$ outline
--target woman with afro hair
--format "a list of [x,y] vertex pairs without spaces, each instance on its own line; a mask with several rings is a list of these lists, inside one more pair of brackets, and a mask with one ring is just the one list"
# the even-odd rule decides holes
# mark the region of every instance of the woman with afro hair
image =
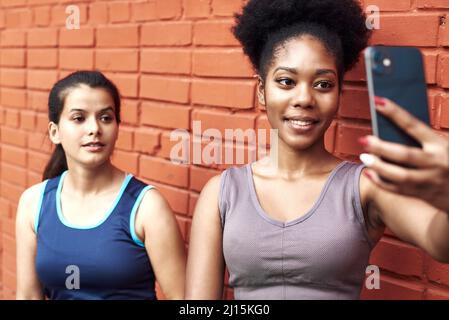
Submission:
[[265,109],[271,126],[278,134],[277,161],[267,157],[239,168],[232,167],[210,180],[204,188],[197,203],[192,224],[187,271],[186,299],[222,299],[225,265],[229,273],[229,283],[236,299],[359,299],[371,251],[388,227],[399,238],[423,249],[435,260],[449,262],[449,143],[390,100],[377,98],[377,109],[422,143],[423,148],[412,148],[382,141],[372,135],[359,139],[367,153],[362,156],[363,164],[340,160],[325,150],[324,135],[338,111],[344,74],[354,66],[369,40],[370,32],[365,25],[366,18],[357,0],[249,0],[236,20],[233,31],[258,74],[258,101]]

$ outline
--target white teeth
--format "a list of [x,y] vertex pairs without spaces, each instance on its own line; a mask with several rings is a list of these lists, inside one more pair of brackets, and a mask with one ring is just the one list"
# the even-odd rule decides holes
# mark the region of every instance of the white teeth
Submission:
[[293,120],[289,120],[289,123],[290,121],[293,125],[302,126],[306,126],[310,125],[314,123],[313,121],[307,121]]

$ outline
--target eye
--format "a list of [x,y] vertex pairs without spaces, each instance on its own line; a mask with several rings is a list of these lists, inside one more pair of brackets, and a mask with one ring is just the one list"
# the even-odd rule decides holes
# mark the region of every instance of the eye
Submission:
[[82,122],[84,119],[84,117],[80,115],[74,115],[72,118],[73,121],[78,122]]
[[102,120],[100,121],[107,122],[111,122],[113,119],[113,117],[109,115],[102,115],[100,119]]
[[335,86],[333,82],[329,81],[319,81],[319,82],[315,84],[315,88],[316,87],[319,89],[325,90],[329,90],[333,88]]
[[292,86],[294,85],[294,81],[292,79],[288,78],[280,78],[275,81],[283,86]]

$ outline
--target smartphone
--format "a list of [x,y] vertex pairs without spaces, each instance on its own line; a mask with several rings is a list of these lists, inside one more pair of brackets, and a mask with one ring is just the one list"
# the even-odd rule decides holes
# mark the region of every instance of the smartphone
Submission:
[[423,122],[430,125],[428,106],[427,89],[424,73],[423,58],[419,49],[412,47],[372,46],[365,49],[365,61],[371,118],[373,134],[383,140],[414,147],[422,147],[420,143],[387,118],[380,113],[376,111],[374,99],[375,96],[384,97],[391,100]]

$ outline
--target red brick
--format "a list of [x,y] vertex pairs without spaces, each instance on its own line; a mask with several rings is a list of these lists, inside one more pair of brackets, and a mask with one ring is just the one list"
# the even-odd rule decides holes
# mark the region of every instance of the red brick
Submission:
[[161,77],[151,76],[142,76],[140,80],[140,98],[148,98],[158,100],[174,102],[181,103],[189,103],[190,80],[186,79],[181,79]]
[[30,187],[43,181],[42,177],[43,173],[43,170],[38,173],[32,172],[33,171],[28,171],[27,176],[28,174],[27,180],[28,178],[28,183],[27,187]]
[[425,52],[424,50],[423,55],[423,60],[425,70],[425,74],[426,82],[429,84],[435,84],[436,82],[436,77],[437,61],[438,53],[434,52]]
[[73,48],[69,49],[60,49],[59,54],[59,64],[60,68],[66,69],[79,70],[86,70],[93,69],[94,61],[94,57],[93,52],[89,49],[76,49]]
[[118,88],[122,97],[125,97],[134,98],[138,96],[138,82],[139,76],[136,74],[127,74],[113,73],[109,73],[105,75],[114,82]]
[[138,46],[138,26],[126,25],[124,26],[118,26],[98,27],[96,31],[97,41],[97,46],[100,47],[114,47],[112,48],[121,47],[134,47]]
[[383,15],[381,21],[380,29],[374,31],[371,43],[374,44],[378,44],[402,46],[437,46],[439,23],[439,16],[436,14],[425,14],[417,15],[403,14],[391,16]]
[[5,120],[5,124],[10,127],[17,128],[19,125],[19,111],[17,110],[9,109],[7,110],[6,111]]
[[184,0],[184,14],[186,18],[205,18],[209,16],[211,8],[210,7],[210,1],[208,0]]
[[56,68],[58,64],[58,53],[57,49],[29,49],[27,52],[27,67],[36,68]]
[[138,101],[126,100],[122,99],[121,104],[121,121],[124,123],[137,125],[139,120],[139,105]]
[[330,153],[334,153],[335,149],[335,138],[337,130],[337,122],[335,121],[333,121],[327,130],[326,130],[324,138],[325,145],[325,149]]
[[[0,198],[0,226],[1,224],[1,220],[6,218],[10,218],[10,214],[11,208],[9,201],[5,199]],[[0,248],[2,247],[1,240],[0,238]]]
[[163,23],[154,23],[143,25],[141,31],[141,39],[140,44],[144,46],[186,46],[192,43],[192,22],[165,22]]
[[90,47],[94,45],[94,29],[90,27],[84,26],[79,29],[68,29],[64,28],[60,29],[59,36],[59,43],[61,47]]
[[429,257],[427,257],[427,276],[430,281],[438,283],[438,284],[449,285],[449,265],[441,263]]
[[143,177],[171,185],[181,187],[187,187],[188,185],[189,174],[188,173],[188,166],[176,164],[174,164],[169,161],[153,157],[146,156],[142,156],[140,160],[140,173]]
[[193,55],[193,74],[198,76],[229,77],[247,78],[253,76],[255,73],[248,59],[243,53],[241,49],[226,49],[224,50],[205,50],[195,51]]
[[156,8],[157,16],[161,19],[175,19],[180,17],[182,13],[182,0],[156,0]]
[[20,128],[23,129],[33,131],[35,127],[36,123],[36,119],[35,114],[33,111],[22,111],[20,115]]
[[195,23],[194,28],[194,44],[198,45],[223,46],[238,46],[239,44],[231,32],[231,28],[233,25],[233,21],[200,21]]
[[116,148],[127,151],[132,151],[133,149],[133,131],[131,128],[123,127],[125,126],[120,126],[118,137],[116,144],[115,143]]
[[439,126],[443,127],[444,128],[449,128],[449,96],[448,96],[444,94],[444,95],[441,96],[440,101],[440,113],[439,118],[437,121],[439,120]]
[[382,269],[388,270],[398,274],[409,276],[423,277],[424,256],[422,251],[415,247],[396,240],[384,238],[377,244],[370,257],[370,263],[378,266]]
[[243,0],[213,0],[212,3],[213,15],[216,16],[221,16],[232,17],[235,13],[240,12],[243,4]]
[[27,143],[27,136],[25,132],[20,130],[15,129],[11,128],[3,127],[1,129],[1,142],[21,147],[26,147]]
[[449,46],[449,27],[447,17],[446,20],[444,24],[440,24],[439,39],[439,45],[445,46],[445,47]]
[[363,149],[358,142],[358,138],[366,135],[371,134],[371,128],[363,126],[357,125],[351,125],[340,123],[338,125],[336,139],[335,151],[339,153],[347,154],[352,155],[358,155],[363,153]]
[[130,4],[127,2],[113,2],[109,4],[109,18],[110,22],[114,23],[121,22],[125,22],[129,21],[130,17]]
[[25,32],[20,30],[4,30],[2,31],[1,32],[1,39],[0,41],[1,47],[24,47],[26,42]]
[[417,7],[420,8],[432,8],[430,9],[439,8],[449,8],[449,3],[445,0],[417,0]]
[[[11,184],[5,181],[1,180],[0,183],[0,196],[14,203],[18,203],[20,197],[24,190],[25,189],[14,184]],[[5,220],[3,220],[2,227],[2,232],[5,233],[9,233],[14,236],[14,223],[10,226],[6,224]]]
[[192,102],[195,104],[226,107],[241,109],[252,109],[254,106],[254,96],[256,83],[253,81],[231,81],[203,80],[195,80],[192,85]]
[[389,0],[364,0],[364,6],[365,8],[371,5],[376,5],[374,6],[380,7],[379,8],[381,12],[386,11],[407,11],[411,9],[411,0],[397,0],[393,2]]
[[140,152],[152,155],[154,155],[160,143],[160,135],[161,135],[160,131],[155,129],[149,128],[140,127],[134,131],[134,137],[134,147],[133,145],[134,150]]
[[25,65],[25,51],[22,49],[8,49],[4,48],[0,50],[0,62],[2,66],[15,67],[24,67]]
[[130,71],[136,72],[138,69],[138,52],[133,49],[120,49],[114,50],[97,50],[95,54],[95,64],[97,69],[104,71]]
[[132,173],[134,175],[138,175],[138,171],[139,155],[135,153],[126,152],[115,149],[112,157],[111,158],[113,164],[120,168],[122,170],[128,173]]
[[2,86],[11,87],[24,88],[25,86],[25,70],[23,69],[6,69],[4,68],[0,70],[0,83]]
[[2,0],[1,2],[1,6],[4,7],[11,7],[24,6],[26,4],[26,0]]
[[362,291],[361,298],[364,300],[420,300],[423,298],[424,288],[421,284],[409,282],[408,281],[396,279],[389,276],[381,275],[380,289],[375,289],[369,290],[364,286]]
[[48,92],[44,92],[28,90],[27,95],[27,107],[31,109],[44,112],[48,112]]
[[150,2],[132,2],[131,5],[131,20],[137,22],[148,21],[157,20],[158,18],[156,12],[156,4],[155,0]]
[[167,104],[143,103],[141,107],[141,123],[146,125],[157,126],[155,127],[174,128],[174,129],[181,128],[188,129],[190,126],[190,114],[191,108],[183,106]]
[[189,212],[188,212],[190,217],[193,217],[196,206],[197,200],[198,202],[199,194],[192,192],[189,195]]
[[0,90],[1,94],[0,95],[0,99],[2,106],[25,108],[26,106],[27,101],[26,95],[26,91],[19,89],[11,89],[3,88],[1,89]]
[[47,114],[40,113],[36,114],[36,131],[41,132],[47,132],[48,128],[48,124],[49,122],[48,118],[48,114]]
[[190,74],[191,70],[191,52],[186,50],[179,50],[174,51],[173,49],[160,49],[152,50],[146,49],[148,50],[142,50],[141,54],[140,67],[143,72],[159,73],[166,74]]
[[24,9],[18,9],[8,10],[6,16],[5,23],[5,27],[10,29],[15,28],[28,28],[32,26],[32,11],[26,8]]
[[449,54],[439,54],[437,81],[440,86],[444,88],[449,88]]
[[208,169],[196,166],[191,166],[190,169],[190,187],[189,185],[190,190],[201,192],[201,191],[206,183],[213,177],[220,174],[220,171]]
[[43,153],[30,150],[27,151],[28,157],[28,168],[31,170],[38,172],[43,172],[50,158],[50,154]]
[[97,3],[93,3],[89,4],[89,23],[93,25],[106,24],[108,21],[108,7],[107,2],[99,2]]
[[28,47],[56,47],[58,39],[58,33],[57,29],[51,28],[41,28],[37,29],[32,29],[27,32],[27,43]]
[[201,133],[208,129],[216,129],[220,130],[223,138],[225,135],[225,129],[233,129],[231,130],[240,129],[244,130],[249,129],[254,129],[255,124],[255,120],[258,115],[251,113],[237,113],[233,114],[229,112],[203,109],[201,110],[195,109],[192,114],[192,121],[201,121]]
[[26,186],[27,179],[26,170],[22,168],[4,163],[2,163],[1,166],[1,172],[2,172],[1,176],[2,180],[16,185],[25,188]]
[[346,81],[366,81],[366,76],[364,59],[360,56],[358,62],[355,66],[355,67],[345,74],[344,79]]
[[52,88],[55,83],[58,79],[56,70],[28,70],[27,75],[27,87],[33,89],[41,89],[48,90]]
[[48,152],[48,153],[52,152],[53,145],[47,135],[48,134],[38,133],[40,132],[29,133],[27,141],[28,141],[28,148],[34,150],[42,152]]
[[2,162],[8,163],[23,167],[26,167],[27,161],[27,154],[25,149],[20,148],[13,146],[6,145],[2,145],[2,147],[1,158]]
[[50,7],[48,6],[43,6],[41,7],[36,7],[34,10],[34,23],[35,25],[40,27],[44,26],[48,26],[50,23],[51,18],[50,11]]
[[369,104],[368,93],[366,89],[364,88],[345,86],[341,96],[340,104],[339,109],[339,115],[346,118],[365,119],[370,120],[370,109]]

